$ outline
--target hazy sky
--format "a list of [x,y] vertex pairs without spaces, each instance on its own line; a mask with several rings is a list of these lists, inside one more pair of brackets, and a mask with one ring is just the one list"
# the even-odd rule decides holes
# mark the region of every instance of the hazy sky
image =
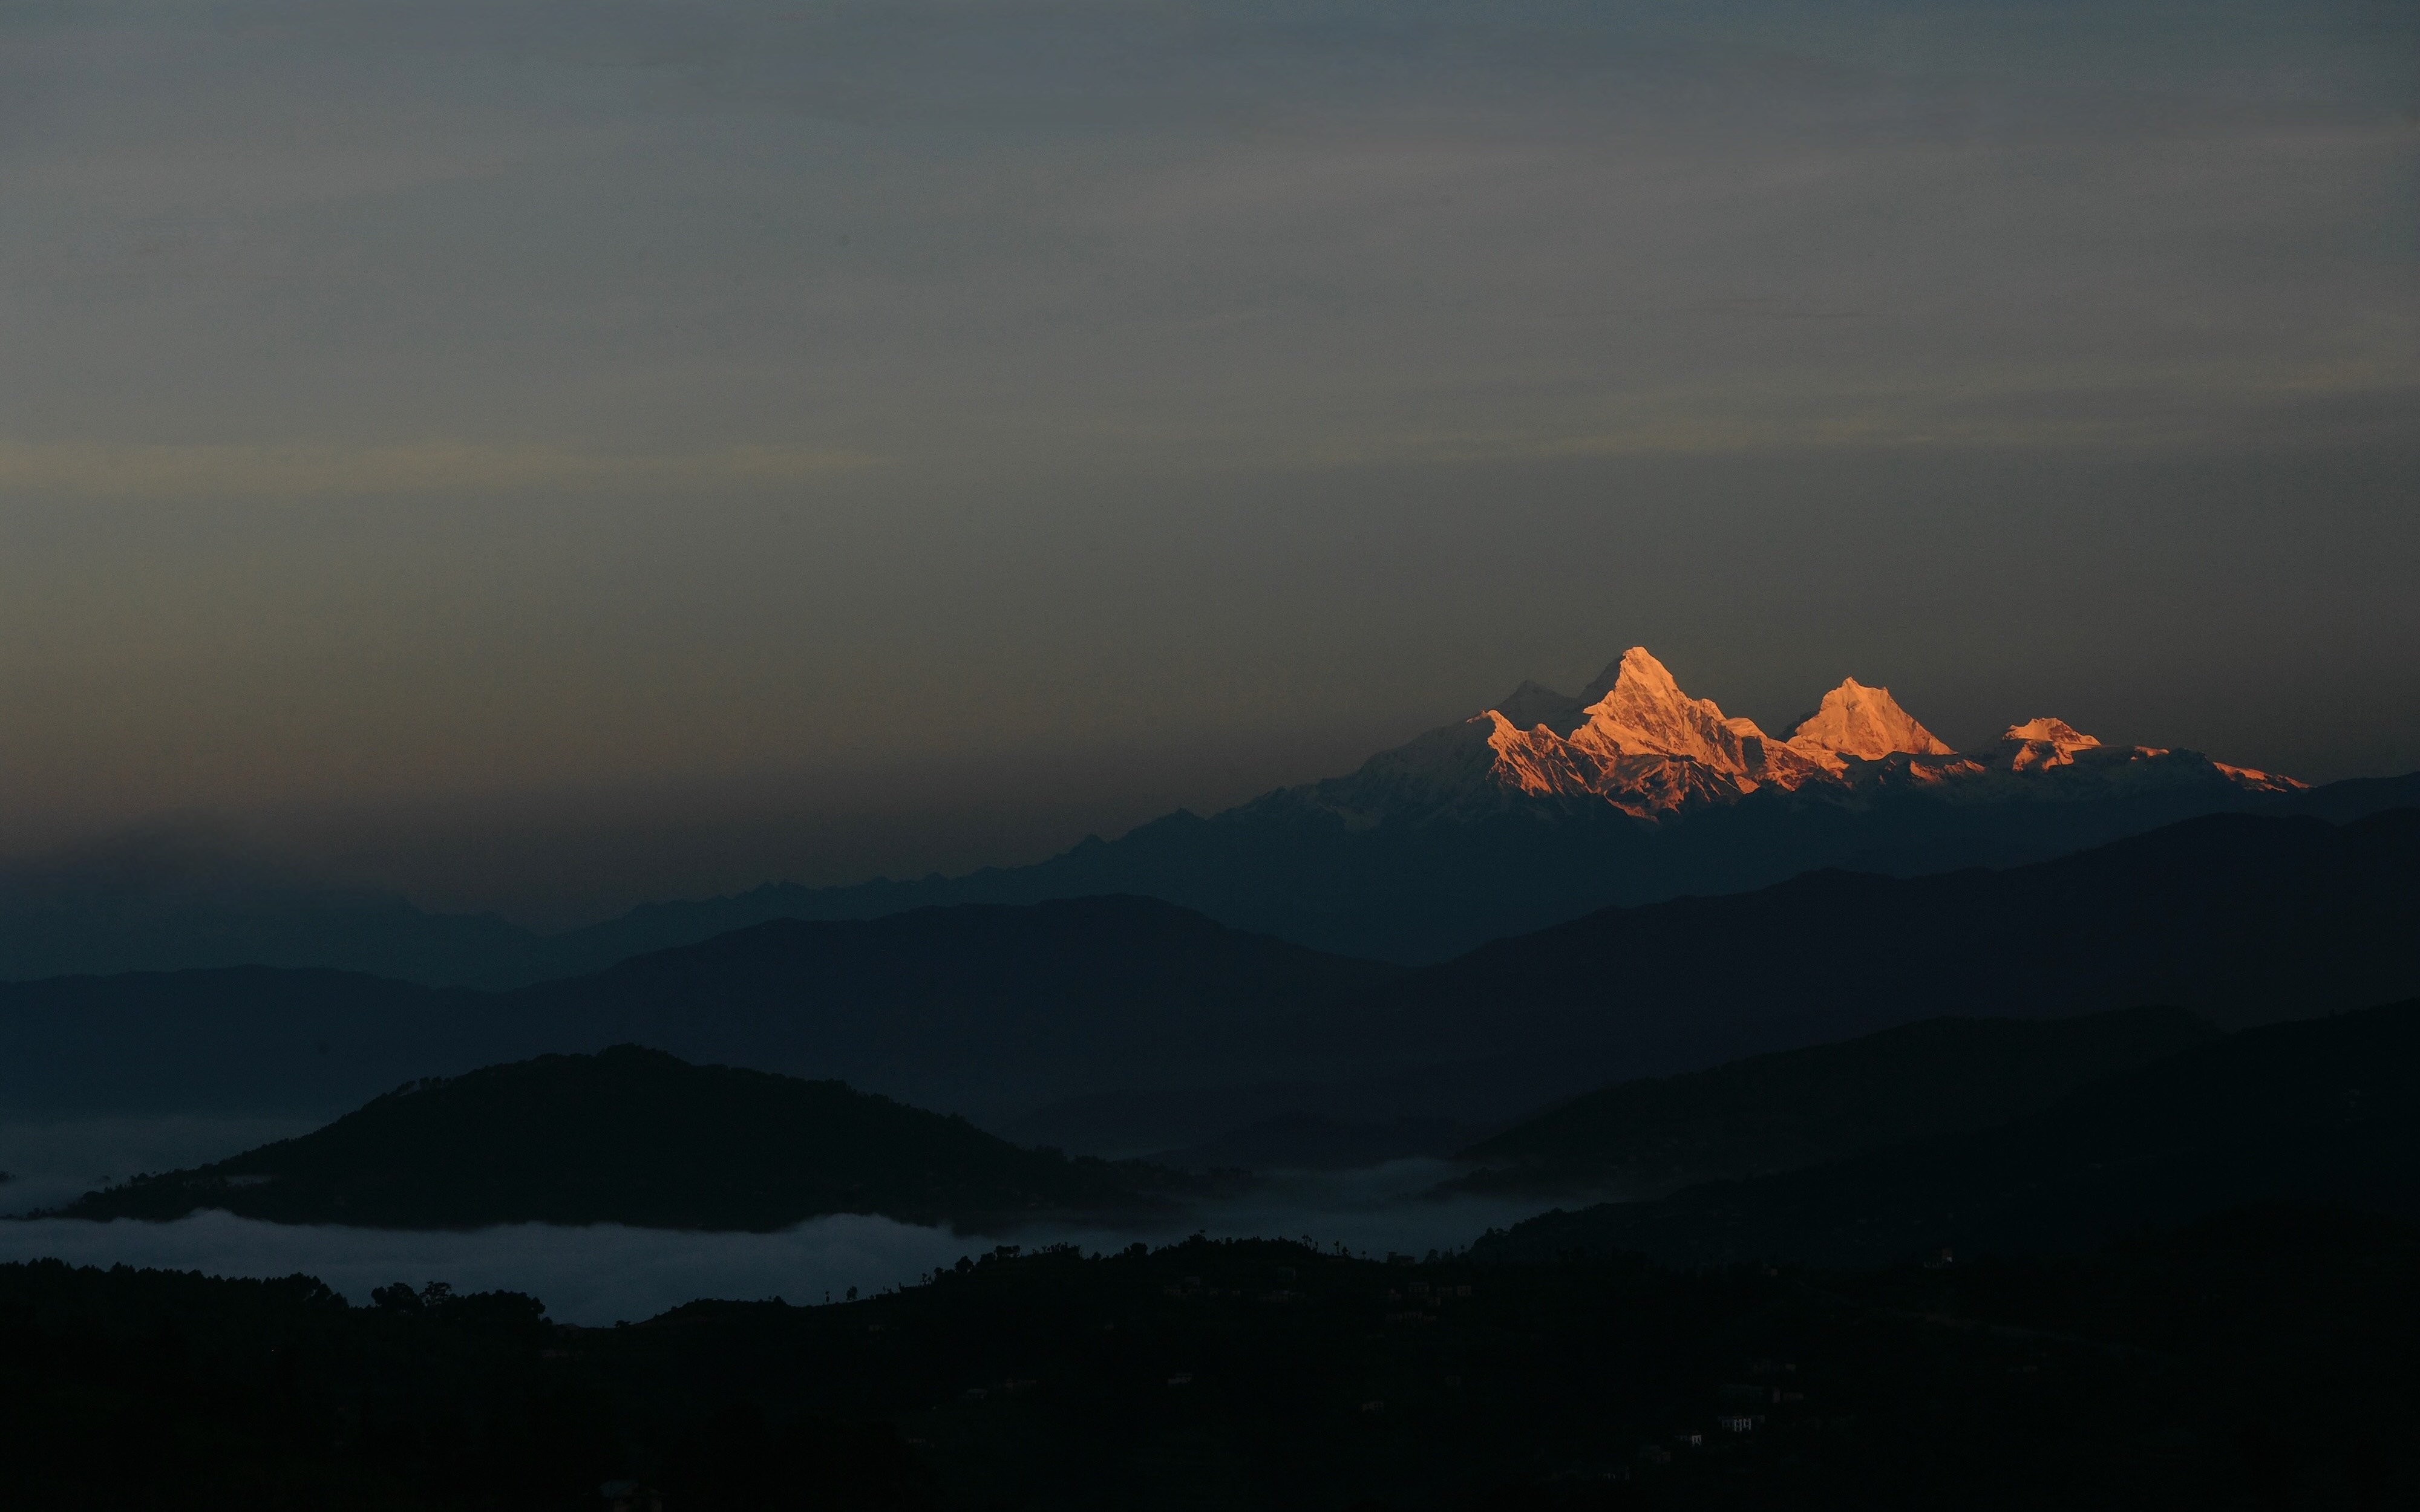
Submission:
[[567,916],[652,893],[1027,859],[1083,834],[1329,772],[1535,677],[1573,689],[1628,643],[1650,644],[1693,691],[1777,725],[1845,674],[1885,685],[1953,742],[2036,715],[2320,779],[2420,767],[2420,33],[2408,4],[1474,4],[704,3],[21,2],[0,8],[0,855],[22,855],[155,819],[206,820],[452,903]]

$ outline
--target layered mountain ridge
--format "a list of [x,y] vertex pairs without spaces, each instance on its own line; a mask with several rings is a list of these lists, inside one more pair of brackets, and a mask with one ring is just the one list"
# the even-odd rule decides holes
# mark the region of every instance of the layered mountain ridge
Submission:
[[1238,928],[1327,951],[1418,965],[1606,906],[1751,890],[1820,867],[1903,875],[2039,862],[2207,813],[2312,814],[2338,824],[2420,801],[2420,773],[2314,787],[2183,749],[2104,744],[2057,718],[2028,718],[1983,750],[1953,751],[1881,687],[1845,679],[1782,738],[1687,692],[1652,653],[1633,647],[1576,697],[1527,681],[1496,704],[1371,757],[1352,773],[1275,790],[1207,817],[1183,810],[1029,864],[825,887],[775,881],[724,897],[664,901],[568,933],[542,935],[493,918],[427,915],[397,898],[330,888],[148,849],[0,872],[0,979],[257,964],[361,971],[436,985],[518,986],[597,970],[626,958],[776,918],[865,919],[933,905],[1035,903],[1118,893],[1158,898]]
[[2307,817],[2211,815],[2030,868],[1907,878],[1814,872],[1761,891],[1606,910],[1417,971],[1324,956],[1149,899],[1099,897],[1019,907],[957,904],[857,921],[776,921],[506,995],[427,988],[337,973],[247,968],[0,985],[0,1110],[24,1122],[132,1115],[329,1116],[404,1080],[628,1042],[690,1059],[848,1084],[919,1106],[960,1112],[1010,1137],[1108,1155],[1195,1145],[1273,1120],[1336,1119],[1427,1139],[1402,1119],[1494,1124],[1598,1086],[1857,1036],[1944,1013],[2041,1020],[2153,1003],[2178,1005],[2225,1028],[2400,999],[2420,992],[2420,811],[2404,810],[2338,826]]
[[1413,816],[1465,817],[1536,799],[1584,800],[1651,823],[1764,790],[1916,788],[1979,798],[2069,795],[2020,791],[2061,771],[2060,787],[2082,796],[2174,778],[2207,780],[2211,776],[2244,794],[2287,794],[2305,787],[2291,778],[2211,761],[2195,752],[2143,746],[2111,747],[2055,717],[2039,717],[2010,726],[1993,748],[1955,751],[1899,704],[1886,688],[1845,679],[1786,737],[1775,738],[1746,717],[1726,716],[1712,699],[1691,697],[1646,647],[1632,646],[1575,699],[1527,681],[1499,704],[1373,758],[1356,774],[1286,792],[1362,824]]

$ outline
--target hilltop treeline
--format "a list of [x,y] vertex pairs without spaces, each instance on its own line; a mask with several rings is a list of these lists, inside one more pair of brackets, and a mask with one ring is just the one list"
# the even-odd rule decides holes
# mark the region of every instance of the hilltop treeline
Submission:
[[636,1326],[584,1330],[550,1323],[534,1299],[398,1285],[354,1307],[306,1277],[265,1282],[41,1263],[0,1267],[0,1409],[17,1506],[596,1507],[608,1482],[644,1487],[673,1512],[723,1508],[1894,1506],[2264,1507],[2407,1504],[2420,1494],[2420,1446],[2408,1368],[2420,1338],[2420,1229],[2327,1209],[2254,1208],[2086,1256],[1831,1272],[1757,1266],[1683,1272],[1628,1257],[1503,1265],[1450,1257],[1389,1264],[1270,1242],[1189,1243],[1106,1257],[997,1250],[893,1294],[831,1306],[698,1302]]

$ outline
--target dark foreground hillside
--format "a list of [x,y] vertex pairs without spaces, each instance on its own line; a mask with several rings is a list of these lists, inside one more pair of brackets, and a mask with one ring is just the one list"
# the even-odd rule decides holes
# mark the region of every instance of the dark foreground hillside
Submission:
[[718,1066],[692,1066],[660,1052],[622,1044],[594,1056],[552,1056],[408,1086],[306,1135],[265,1146],[195,1170],[148,1176],[79,1198],[59,1216],[165,1220],[206,1207],[275,1222],[428,1229],[526,1222],[769,1230],[832,1212],[872,1212],[919,1222],[983,1220],[1147,1208],[1183,1183],[1166,1170],[1020,1149],[964,1122],[830,1083]]
[[0,1266],[0,1435],[13,1506],[598,1508],[606,1483],[659,1493],[666,1512],[778,1508],[2347,1508],[2408,1505],[2420,1496],[2420,1231],[2337,1211],[2273,1207],[2087,1256],[1844,1273],[1754,1267],[1686,1274],[1630,1258],[1534,1265],[1368,1262],[1282,1242],[1203,1242],[1107,1257],[1001,1252],[895,1294],[834,1306],[701,1302],[636,1326],[584,1331],[550,1325],[531,1299],[394,1288],[356,1309],[302,1276],[272,1284],[41,1264]]
[[1498,1257],[1540,1257],[1572,1251],[1647,1253],[1676,1263],[1707,1264],[1778,1258],[1830,1264],[1882,1263],[1944,1249],[2012,1253],[2084,1248],[2145,1227],[2187,1222],[2242,1203],[2281,1199],[2338,1202],[2420,1220],[2420,999],[2319,1020],[2245,1030],[2081,1087],[2048,1107],[1986,1131],[1914,1140],[1799,1171],[1689,1187],[1657,1201],[1601,1204],[1577,1212],[1552,1212],[1481,1241],[1474,1252]]

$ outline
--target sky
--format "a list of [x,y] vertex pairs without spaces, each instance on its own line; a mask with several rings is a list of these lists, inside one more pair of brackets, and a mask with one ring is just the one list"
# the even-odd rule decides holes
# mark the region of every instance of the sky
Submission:
[[1535,678],[1572,690],[1634,642],[1729,711],[1783,726],[1845,675],[1883,686],[1956,745],[2035,716],[2321,780],[2420,768],[2420,24],[2398,4],[1774,4],[578,0],[26,0],[0,8],[0,860],[152,826],[189,826],[448,905],[568,923],[649,897],[1034,859],[1082,836],[1332,773]]

